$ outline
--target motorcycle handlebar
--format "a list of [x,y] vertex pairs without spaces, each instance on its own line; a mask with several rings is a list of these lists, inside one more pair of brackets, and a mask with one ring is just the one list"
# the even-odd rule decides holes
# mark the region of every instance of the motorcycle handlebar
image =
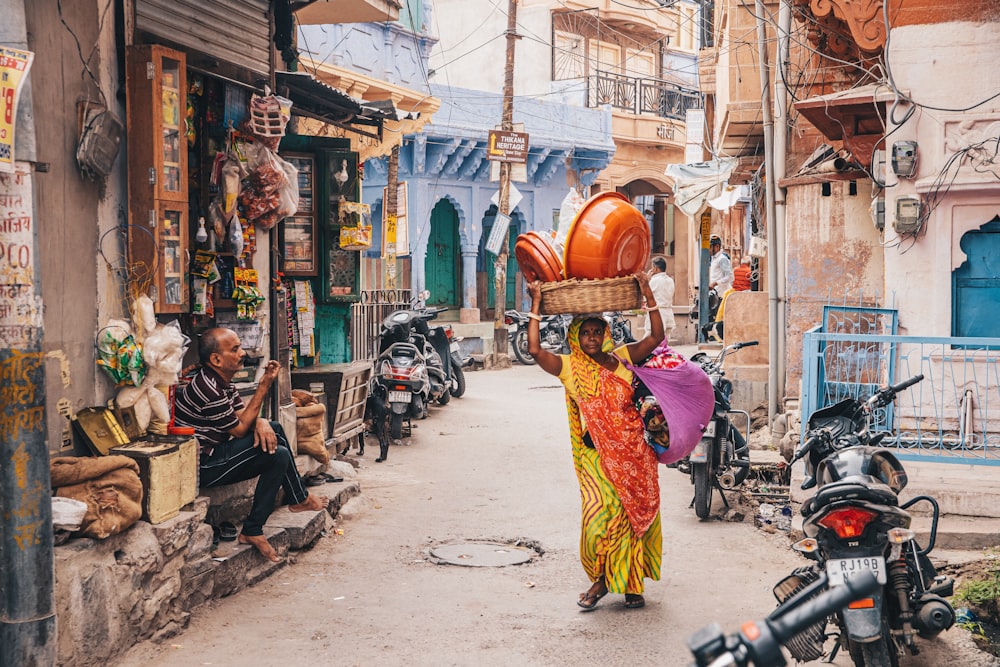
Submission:
[[919,374],[914,376],[895,385],[889,387],[894,393],[898,393],[915,384],[923,380],[925,375]]
[[[881,588],[874,573],[864,572],[858,576],[849,579],[842,585],[830,588],[812,599],[785,610],[779,609],[763,620],[744,624],[739,633],[725,637],[716,625],[708,626],[689,638],[688,644],[697,661],[691,667],[711,667],[727,665],[763,667],[782,667],[787,664],[779,647],[810,626],[821,621],[856,600],[871,595]],[[718,648],[724,649],[720,654]]]
[[749,341],[737,343],[734,346],[735,349],[741,349],[747,347],[755,346],[759,344],[759,341],[755,340],[751,340],[753,341]]

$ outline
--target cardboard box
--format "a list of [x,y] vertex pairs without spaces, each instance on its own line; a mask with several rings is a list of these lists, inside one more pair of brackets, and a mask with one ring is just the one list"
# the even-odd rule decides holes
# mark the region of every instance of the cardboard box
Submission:
[[112,448],[110,454],[128,456],[138,463],[144,491],[143,506],[143,518],[153,524],[160,523],[177,515],[182,507],[194,501],[198,491],[198,451],[196,439],[191,436],[158,436]]

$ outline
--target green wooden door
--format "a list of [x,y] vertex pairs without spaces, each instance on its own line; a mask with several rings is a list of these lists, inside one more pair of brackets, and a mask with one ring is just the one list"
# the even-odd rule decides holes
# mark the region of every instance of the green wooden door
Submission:
[[426,304],[454,308],[461,306],[459,298],[459,279],[458,266],[459,248],[458,217],[452,204],[446,200],[440,200],[431,212],[431,223],[424,268],[426,289],[431,293]]
[[[486,275],[487,293],[487,308],[492,308],[495,303],[496,295],[495,280],[496,272],[495,268],[496,256],[485,249],[485,244],[491,233],[496,209],[491,209],[493,215],[488,214],[483,220],[483,232],[480,243],[479,256],[483,264],[482,268]],[[505,309],[515,309],[516,289],[516,277],[519,270],[514,253],[515,244],[518,233],[516,220],[512,220],[508,235],[508,254],[505,301]]]

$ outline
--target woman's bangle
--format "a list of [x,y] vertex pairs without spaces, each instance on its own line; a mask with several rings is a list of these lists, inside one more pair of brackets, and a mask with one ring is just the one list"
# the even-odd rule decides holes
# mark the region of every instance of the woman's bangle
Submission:
[[656,310],[658,310],[658,306],[655,304],[651,305],[647,305],[644,309],[645,311],[650,312]]
[[539,315],[532,312],[528,312],[526,316],[530,318],[540,322],[542,321],[542,317]]

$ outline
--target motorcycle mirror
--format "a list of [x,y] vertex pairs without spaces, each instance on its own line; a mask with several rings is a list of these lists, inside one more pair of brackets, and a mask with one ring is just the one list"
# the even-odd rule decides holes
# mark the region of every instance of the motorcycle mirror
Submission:
[[418,295],[421,301],[426,301],[430,296],[430,292],[427,290],[423,290]]

